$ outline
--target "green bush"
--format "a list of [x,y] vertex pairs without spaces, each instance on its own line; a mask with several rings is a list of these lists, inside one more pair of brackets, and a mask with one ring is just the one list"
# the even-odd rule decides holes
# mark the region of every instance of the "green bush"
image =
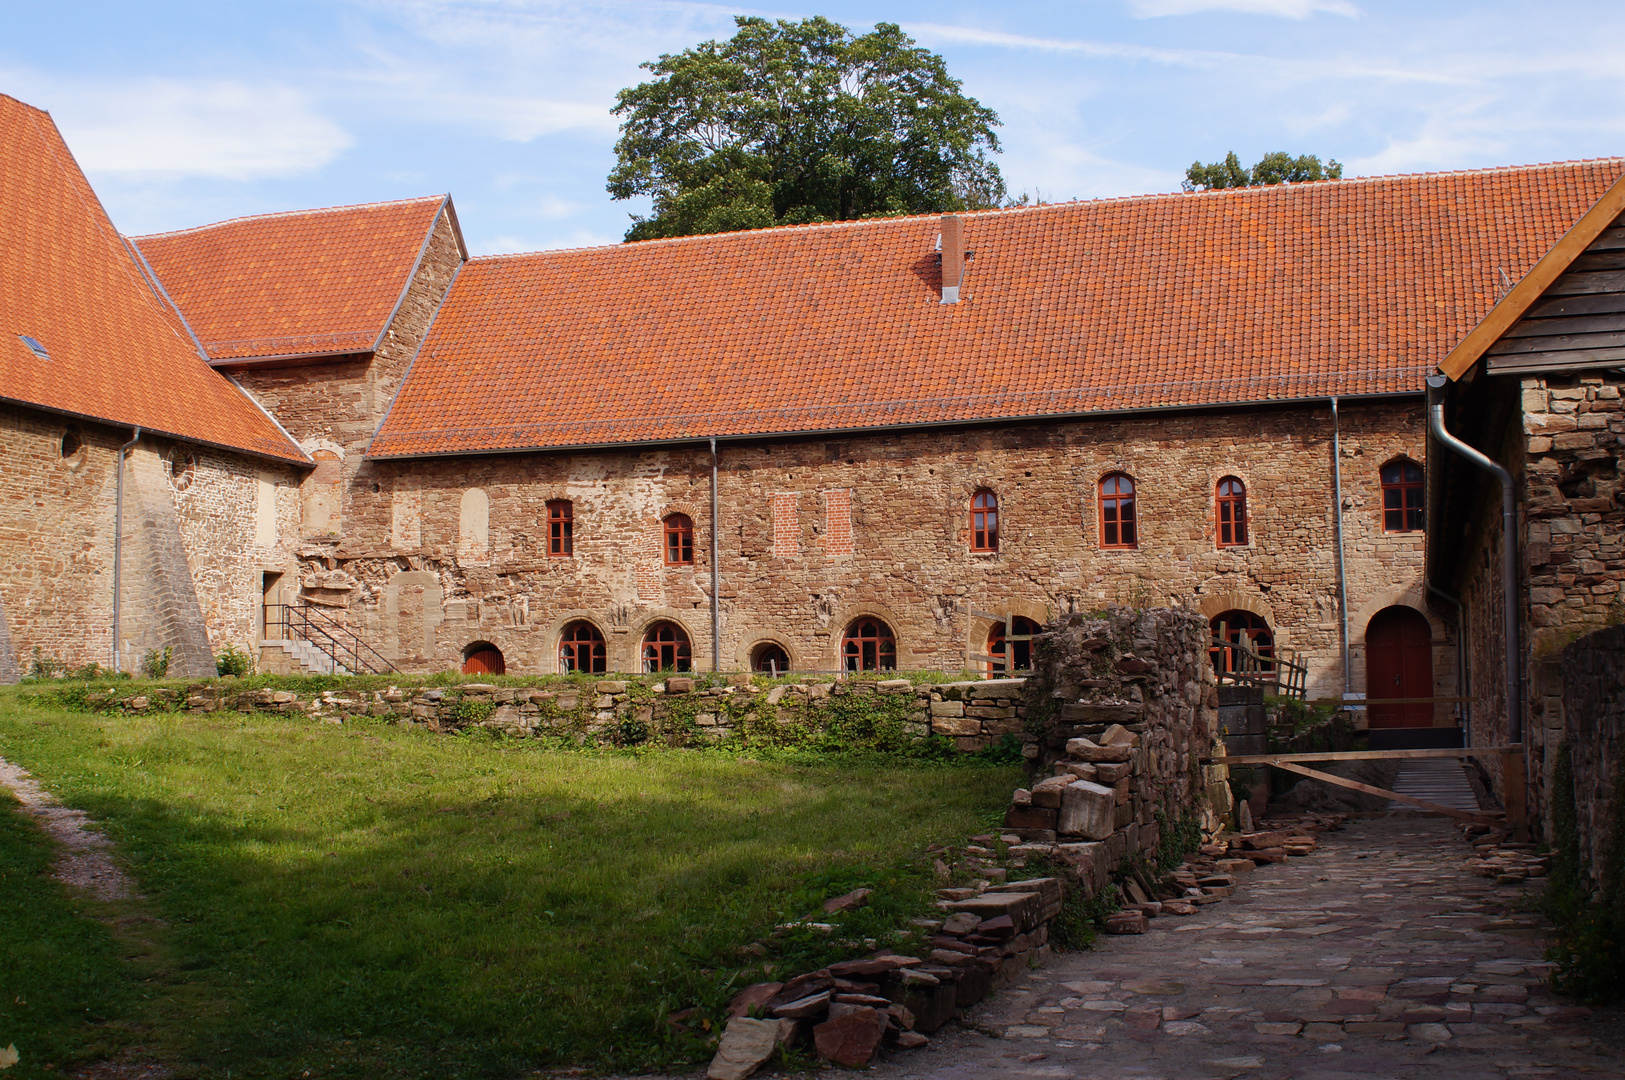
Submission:
[[217,675],[241,677],[251,674],[254,669],[254,660],[247,652],[240,650],[232,643],[227,643],[215,662]]
[[149,678],[158,679],[166,677],[173,657],[173,647],[167,645],[160,650],[155,648],[148,650],[142,659],[141,666],[142,674]]

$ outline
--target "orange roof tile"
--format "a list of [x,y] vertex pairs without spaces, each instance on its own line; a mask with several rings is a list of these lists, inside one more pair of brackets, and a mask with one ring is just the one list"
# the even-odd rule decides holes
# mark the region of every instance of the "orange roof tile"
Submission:
[[399,201],[246,217],[180,231],[132,238],[215,362],[373,351],[405,290],[441,208],[449,203],[447,195]]
[[[309,461],[264,411],[202,359],[176,311],[162,298],[108,218],[48,114],[0,94],[0,318],[0,398],[21,403],[277,459]],[[39,359],[21,336],[31,337],[43,345],[50,359]]]
[[1063,204],[965,215],[966,264],[962,303],[942,305],[934,250],[941,219],[921,217],[809,226],[472,260],[462,269],[369,453],[376,458],[852,429],[1317,397],[1418,392],[1427,373],[1494,305],[1503,269],[1515,282],[1625,170],[1625,159],[1608,160]]

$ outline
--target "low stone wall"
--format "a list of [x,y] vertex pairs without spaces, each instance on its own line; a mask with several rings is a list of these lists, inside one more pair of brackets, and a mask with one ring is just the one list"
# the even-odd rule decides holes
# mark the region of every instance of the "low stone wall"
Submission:
[[1164,608],[1147,610],[1111,609],[1098,617],[1068,616],[1035,642],[1035,673],[1027,688],[1028,719],[1034,722],[1034,784],[1016,792],[1005,820],[1006,829],[1024,840],[1021,852],[1058,858],[1076,869],[1082,887],[1097,893],[1125,858],[1154,855],[1161,841],[1158,814],[1168,823],[1196,818],[1212,833],[1233,810],[1225,766],[1201,766],[1199,758],[1222,751],[1218,723],[1219,693],[1207,652],[1210,631],[1206,619],[1192,611]]
[[1579,846],[1582,862],[1597,884],[1625,874],[1625,868],[1606,866],[1622,754],[1625,750],[1625,626],[1616,626],[1587,635],[1567,647],[1562,654],[1564,709],[1567,727],[1566,739],[1570,747]]
[[515,737],[564,737],[628,745],[657,739],[671,745],[690,745],[745,735],[828,729],[839,706],[870,698],[878,711],[896,722],[903,739],[942,735],[963,753],[983,750],[1012,735],[1025,742],[1024,752],[1036,757],[1038,737],[1024,732],[1023,679],[1013,679],[918,685],[907,679],[832,681],[759,685],[751,676],[737,675],[721,680],[681,676],[569,681],[533,687],[472,683],[444,686],[402,684],[378,690],[300,692],[268,688],[241,690],[230,680],[215,680],[184,687],[134,684],[88,694],[84,703],[94,709],[137,714],[151,711],[203,713],[221,711],[299,713],[336,724],[362,717],[423,726],[442,733],[478,727]]

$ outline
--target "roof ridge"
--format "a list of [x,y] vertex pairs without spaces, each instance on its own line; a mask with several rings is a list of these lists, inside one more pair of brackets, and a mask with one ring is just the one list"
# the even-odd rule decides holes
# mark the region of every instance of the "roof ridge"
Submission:
[[271,212],[262,214],[246,215],[182,229],[146,234],[133,235],[128,238],[136,242],[180,236],[246,222],[255,222],[283,218],[336,213],[348,211],[433,202],[442,203],[448,196],[444,194],[295,210]]
[[532,257],[615,250],[641,250],[674,244],[779,235],[795,230],[815,231],[903,224],[941,217],[951,213],[966,217],[988,217],[1007,214],[1051,212],[1087,206],[1194,198],[1264,198],[1295,190],[1343,185],[1385,183],[1410,179],[1532,172],[1603,162],[1617,162],[1625,166],[1625,154],[1614,156],[1462,169],[1383,174],[1327,180],[1196,191],[1157,192],[958,211],[939,211],[930,213],[769,226],[765,228],[739,230],[576,247],[555,248],[471,256],[470,264]]

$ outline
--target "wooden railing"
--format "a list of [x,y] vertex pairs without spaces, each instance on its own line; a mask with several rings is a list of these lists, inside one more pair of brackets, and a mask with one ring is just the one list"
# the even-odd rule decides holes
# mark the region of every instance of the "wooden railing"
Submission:
[[1212,648],[1218,651],[1220,662],[1216,666],[1219,681],[1261,686],[1270,694],[1306,699],[1307,665],[1296,662],[1290,650],[1272,646],[1270,653],[1261,652],[1254,644],[1255,640],[1246,629],[1240,630],[1238,638],[1233,640],[1229,637],[1227,624],[1220,622],[1217,633],[1212,640]]

